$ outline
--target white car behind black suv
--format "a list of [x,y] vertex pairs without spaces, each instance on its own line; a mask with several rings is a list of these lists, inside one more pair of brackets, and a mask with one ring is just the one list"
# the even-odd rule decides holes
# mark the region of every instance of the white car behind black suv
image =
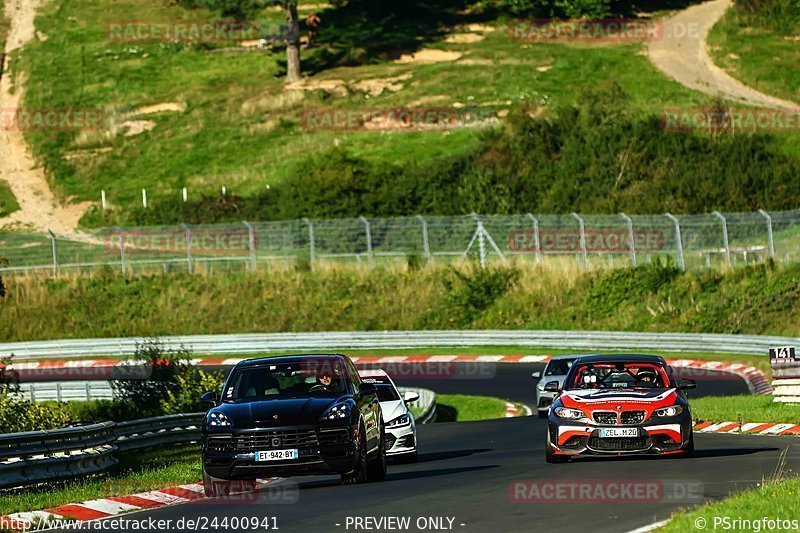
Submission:
[[582,355],[558,355],[552,357],[542,372],[537,371],[532,374],[533,379],[538,380],[536,388],[536,402],[539,418],[547,418],[548,414],[548,410],[555,398],[557,393],[545,391],[545,384],[552,381],[558,381],[560,387],[562,386],[565,378],[574,361]]
[[409,391],[401,395],[391,378],[382,369],[372,369],[370,370],[360,370],[359,373],[364,383],[374,384],[377,390],[377,394],[382,410],[385,429],[386,455],[409,461],[417,461],[417,440],[415,419],[407,405],[419,399],[419,394]]

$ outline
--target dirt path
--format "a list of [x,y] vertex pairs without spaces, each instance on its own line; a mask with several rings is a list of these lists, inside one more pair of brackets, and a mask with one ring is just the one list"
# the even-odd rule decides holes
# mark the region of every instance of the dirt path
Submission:
[[796,110],[800,108],[798,104],[767,95],[745,85],[729,75],[713,63],[707,48],[707,38],[710,30],[732,4],[732,0],[714,0],[690,7],[665,20],[664,37],[648,44],[648,54],[652,63],[663,72],[683,85],[710,95],[723,97],[735,101],[761,107]]
[[[0,178],[8,183],[20,206],[19,210],[6,217],[0,218],[0,229],[31,229],[39,231],[53,230],[57,234],[83,240],[75,228],[89,203],[60,206],[46,180],[44,170],[37,165],[21,132],[0,127]],[[23,75],[8,70],[8,54],[35,38],[34,17],[41,0],[5,0],[5,13],[10,22],[10,29],[5,48],[7,56],[5,73],[0,81],[0,108],[5,112],[18,109],[22,101],[25,80]],[[14,86],[13,95],[10,90]]]

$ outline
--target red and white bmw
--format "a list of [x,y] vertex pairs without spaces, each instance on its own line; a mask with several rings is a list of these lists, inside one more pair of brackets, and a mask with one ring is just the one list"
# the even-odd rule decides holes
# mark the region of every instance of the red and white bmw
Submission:
[[550,463],[564,462],[574,457],[586,455],[620,456],[634,454],[691,455],[694,450],[691,412],[684,391],[697,387],[693,380],[683,380],[678,384],[670,367],[662,357],[646,355],[595,355],[578,358],[573,364],[561,388],[557,381],[545,383],[545,390],[558,393],[549,410],[546,450],[546,460]]

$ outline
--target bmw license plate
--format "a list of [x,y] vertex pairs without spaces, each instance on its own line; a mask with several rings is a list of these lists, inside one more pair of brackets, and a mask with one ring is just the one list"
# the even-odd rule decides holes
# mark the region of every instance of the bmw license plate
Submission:
[[255,461],[259,462],[266,461],[292,460],[298,458],[298,449],[286,449],[284,450],[275,450],[255,452]]
[[600,428],[600,438],[611,438],[638,437],[639,433],[638,428]]

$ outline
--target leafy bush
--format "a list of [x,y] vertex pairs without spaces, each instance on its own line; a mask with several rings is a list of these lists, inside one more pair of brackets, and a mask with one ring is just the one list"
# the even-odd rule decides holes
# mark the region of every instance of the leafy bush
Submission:
[[164,414],[173,414],[199,412],[208,410],[208,406],[198,400],[202,394],[209,391],[217,391],[220,395],[225,378],[223,372],[208,372],[197,370],[175,375],[175,387],[167,391],[166,397],[161,402],[161,409]]
[[470,323],[483,311],[489,308],[497,299],[505,294],[518,276],[518,271],[511,268],[476,268],[466,272],[455,269],[450,269],[453,279],[445,279],[445,286],[449,293],[448,302],[448,307],[456,324],[465,325]]
[[735,0],[736,9],[744,16],[748,23],[757,26],[767,27],[778,31],[784,34],[794,33],[800,26],[800,0]]
[[132,364],[139,365],[141,361],[145,362],[149,369],[149,376],[145,379],[124,379],[113,381],[112,385],[115,401],[119,403],[117,407],[123,413],[136,414],[131,418],[143,418],[151,416],[157,416],[161,414],[161,401],[168,396],[170,392],[174,392],[180,387],[178,379],[187,373],[193,371],[190,365],[191,352],[183,347],[177,350],[167,349],[156,338],[137,345],[134,355],[129,359]]
[[17,375],[7,369],[13,359],[4,357],[0,362],[0,434],[52,429],[68,426],[71,420],[71,413],[65,404],[47,405],[26,401],[19,392]]
[[652,265],[641,266],[635,269],[621,269],[603,272],[595,275],[585,282],[590,286],[586,293],[587,307],[592,314],[610,314],[616,312],[621,304],[627,302],[638,301],[650,294],[656,293],[664,286],[668,286],[683,274],[681,270],[673,265],[656,260]]

